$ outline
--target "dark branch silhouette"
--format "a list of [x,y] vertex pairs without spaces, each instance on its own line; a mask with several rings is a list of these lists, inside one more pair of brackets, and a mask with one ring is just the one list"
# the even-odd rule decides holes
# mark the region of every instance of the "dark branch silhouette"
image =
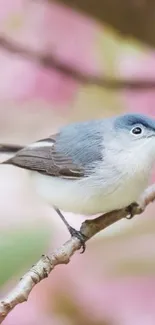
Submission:
[[126,79],[113,79],[106,77],[101,77],[90,74],[83,73],[82,71],[78,70],[74,67],[66,64],[61,61],[55,56],[51,54],[40,53],[30,49],[24,47],[19,44],[18,43],[6,38],[5,36],[0,36],[0,48],[13,54],[14,55],[19,55],[29,60],[33,61],[39,65],[49,69],[54,69],[66,76],[73,79],[80,83],[85,84],[95,85],[106,88],[110,90],[130,90],[134,91],[141,90],[155,90],[155,80],[146,80],[138,79],[134,80]]
[[[68,6],[73,9],[96,20],[101,23],[109,26],[114,28],[121,36],[126,37],[133,37],[151,46],[155,46],[155,0],[93,0],[54,0],[59,4]],[[53,0],[45,0],[51,2]]]

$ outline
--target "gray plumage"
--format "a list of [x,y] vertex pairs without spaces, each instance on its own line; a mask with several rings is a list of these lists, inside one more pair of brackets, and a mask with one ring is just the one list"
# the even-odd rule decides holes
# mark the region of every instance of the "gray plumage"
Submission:
[[[135,125],[141,125],[150,130],[151,131],[155,131],[155,122],[151,118],[138,114],[126,114],[118,117],[89,121],[80,123],[74,123],[68,126],[63,127],[60,132],[45,139],[35,142],[40,144],[40,147],[30,146],[26,147],[19,151],[14,157],[5,162],[11,164],[24,168],[37,171],[49,175],[63,177],[72,177],[77,178],[89,175],[93,172],[93,170],[99,162],[104,160],[104,140],[106,143],[107,148],[113,150],[113,144],[111,148],[110,144],[111,140],[121,135],[122,139],[129,130]],[[119,142],[119,148],[114,147],[115,151],[117,149],[116,153],[119,153],[123,149]],[[11,151],[14,152],[18,146],[14,146]],[[49,146],[44,146],[44,143],[49,144]]]
[[[18,152],[16,155],[4,163],[12,164],[26,169],[35,170],[39,172],[54,176],[65,177],[70,177],[79,178],[90,174],[97,163],[103,159],[102,151],[103,153],[103,130],[105,126],[105,120],[96,120],[98,121],[93,121],[73,124],[68,127],[67,126],[61,129],[59,133],[37,142],[36,143],[40,143],[40,147],[26,147]],[[49,143],[49,146],[44,146],[44,143]]]
[[116,129],[120,130],[125,130],[125,131],[129,130],[135,125],[140,125],[144,126],[148,130],[155,132],[155,120],[145,115],[139,114],[126,114],[116,118],[115,119],[114,125]]
[[135,114],[126,114],[120,116],[98,120],[72,124],[64,127],[56,134],[45,139],[36,142],[28,146],[17,152],[15,156],[3,163],[19,166],[19,167],[32,170],[31,174],[37,190],[49,203],[65,211],[89,215],[106,212],[127,206],[137,200],[143,191],[147,186],[152,168],[155,161],[155,120],[143,115]]

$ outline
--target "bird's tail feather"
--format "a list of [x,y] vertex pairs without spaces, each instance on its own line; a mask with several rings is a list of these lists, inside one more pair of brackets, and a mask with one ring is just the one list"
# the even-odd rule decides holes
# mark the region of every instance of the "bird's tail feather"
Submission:
[[10,154],[12,155],[16,153],[20,150],[24,148],[20,145],[8,144],[0,144],[0,154]]

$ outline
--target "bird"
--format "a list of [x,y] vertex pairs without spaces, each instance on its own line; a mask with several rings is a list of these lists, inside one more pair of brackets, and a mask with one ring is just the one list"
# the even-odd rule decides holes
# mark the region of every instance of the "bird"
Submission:
[[61,128],[57,133],[41,139],[26,146],[3,144],[0,145],[0,153],[5,152],[13,154],[13,156],[1,163],[10,165],[28,170],[33,184],[40,197],[52,206],[59,215],[67,227],[71,235],[78,237],[83,245],[83,251],[85,248],[85,239],[79,231],[70,226],[64,217],[62,212],[71,212],[74,214],[81,214],[88,217],[98,214],[101,214],[131,206],[138,200],[140,196],[147,187],[150,179],[152,170],[155,163],[155,119],[146,115],[133,113],[135,114],[125,114],[104,118],[72,123]]

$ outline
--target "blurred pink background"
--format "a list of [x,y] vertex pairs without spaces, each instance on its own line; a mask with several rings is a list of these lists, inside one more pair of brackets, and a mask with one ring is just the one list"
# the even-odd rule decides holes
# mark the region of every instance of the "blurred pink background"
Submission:
[[[40,64],[39,57],[51,54],[58,62],[76,70],[82,74],[101,77],[122,78],[133,80],[137,78],[155,79],[155,54],[153,50],[131,39],[118,37],[115,33],[93,20],[73,11],[69,8],[45,1],[12,0],[1,0],[0,10],[0,142],[11,143],[27,144],[57,131],[60,126],[75,121],[108,116],[129,111],[144,113],[154,116],[155,94],[153,90],[134,91],[130,90],[109,90],[94,84],[83,84],[75,78],[57,70],[53,64],[49,67]],[[97,235],[88,243],[86,253],[81,255],[77,252],[68,265],[57,267],[48,278],[34,288],[27,302],[16,307],[4,321],[3,325],[62,325],[78,324],[85,325],[155,325],[155,204],[151,204],[143,215],[137,217],[132,220],[122,220]],[[68,239],[68,234],[64,226],[53,210],[38,198],[31,187],[27,171],[4,165],[0,169],[0,298],[4,297],[18,281],[21,276],[38,260],[41,254],[50,252]],[[12,53],[4,46],[1,38],[11,41],[17,49],[22,48],[34,53],[36,59],[22,55],[18,50]],[[67,219],[76,227],[80,227],[80,223],[84,220],[84,216],[75,216],[71,214],[66,214]],[[0,156],[1,161],[8,157]]]

